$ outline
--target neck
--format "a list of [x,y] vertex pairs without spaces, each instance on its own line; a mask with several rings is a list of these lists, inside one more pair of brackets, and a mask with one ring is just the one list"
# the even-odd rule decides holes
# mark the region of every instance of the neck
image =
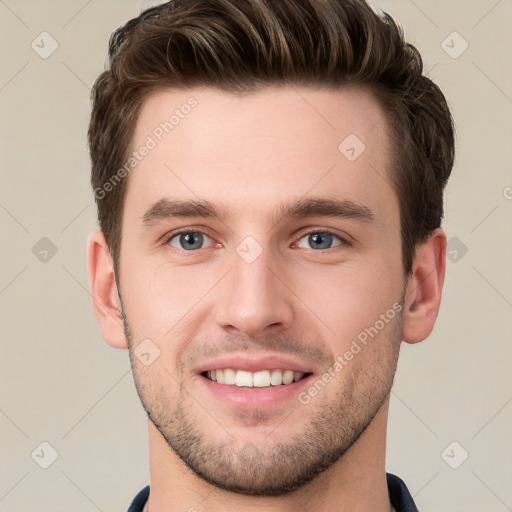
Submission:
[[173,451],[152,423],[148,420],[150,466],[150,495],[148,503],[148,512],[181,512],[185,511],[218,512],[228,510],[236,510],[240,512],[249,512],[263,510],[270,512],[293,512],[299,509],[321,512],[349,511],[354,512],[389,512],[393,510],[389,501],[385,469],[386,430],[388,408],[388,400],[386,400],[369,426],[347,452],[332,466],[308,484],[297,490],[281,496],[263,497],[238,494],[219,489],[206,482],[194,474]]

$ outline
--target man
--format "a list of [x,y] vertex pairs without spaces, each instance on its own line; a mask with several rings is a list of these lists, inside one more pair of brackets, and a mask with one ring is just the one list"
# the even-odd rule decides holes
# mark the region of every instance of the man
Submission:
[[133,501],[129,511],[169,512],[180,511],[417,511],[404,481],[385,472],[385,443],[389,397],[401,344],[423,341],[432,331],[439,308],[445,271],[446,236],[440,226],[443,213],[443,191],[454,162],[453,122],[443,94],[422,72],[421,57],[389,15],[378,16],[363,0],[177,0],[149,9],[114,33],[110,43],[110,68],[99,76],[93,91],[93,108],[89,132],[93,184],[101,230],[92,233],[88,242],[88,269],[94,309],[104,340],[113,347],[128,348],[137,391],[148,417],[150,483]]

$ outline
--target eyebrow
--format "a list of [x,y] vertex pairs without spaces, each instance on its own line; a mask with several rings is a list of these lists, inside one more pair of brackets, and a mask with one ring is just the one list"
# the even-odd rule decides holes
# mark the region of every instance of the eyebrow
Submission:
[[[377,218],[370,208],[357,202],[347,199],[319,198],[307,198],[295,201],[289,204],[282,204],[278,206],[272,220],[276,224],[285,218],[327,217],[345,219],[352,219],[365,224],[375,224]],[[173,200],[167,197],[163,197],[151,205],[141,217],[141,223],[143,227],[149,227],[161,221],[173,218],[193,217],[216,218],[224,221],[231,217],[229,209],[224,205],[217,206],[206,200]]]

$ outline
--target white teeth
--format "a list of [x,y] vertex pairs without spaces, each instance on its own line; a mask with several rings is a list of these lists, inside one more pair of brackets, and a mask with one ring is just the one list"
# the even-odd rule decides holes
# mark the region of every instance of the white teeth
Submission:
[[235,370],[231,369],[224,369],[224,384],[230,385],[234,385],[236,382],[236,374]]
[[272,371],[270,375],[270,381],[271,385],[281,385],[282,383],[282,371],[277,369]]
[[270,373],[267,369],[263,371],[255,372],[253,375],[253,386],[256,387],[266,387],[270,386],[271,381],[270,380]]
[[283,375],[283,383],[285,384],[289,384],[294,381],[293,380],[294,376],[294,372],[290,370],[286,371],[285,371]]
[[243,386],[252,387],[253,384],[252,373],[247,371],[238,370],[236,373],[236,377],[235,382],[236,386],[241,387]]
[[264,370],[255,372],[251,372],[243,370],[235,370],[230,368],[207,371],[206,375],[208,379],[216,381],[220,384],[235,385],[239,387],[265,387],[281,385],[287,385],[297,381],[304,377],[305,373],[298,371],[274,369],[275,370]]

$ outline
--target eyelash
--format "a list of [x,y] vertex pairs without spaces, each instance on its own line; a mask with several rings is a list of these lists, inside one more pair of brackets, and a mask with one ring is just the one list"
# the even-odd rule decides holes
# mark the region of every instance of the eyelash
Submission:
[[[342,248],[353,245],[349,240],[333,231],[324,228],[322,229],[313,229],[305,232],[301,232],[299,237],[296,239],[299,241],[306,236],[315,233],[330,235],[340,240],[341,244],[327,249],[316,250],[310,249],[312,251],[318,253],[324,252],[330,249]],[[193,228],[185,228],[180,230],[174,231],[164,237],[163,245],[170,246],[170,242],[176,237],[183,234],[191,233],[195,234],[197,233],[205,235],[213,240],[214,239],[202,230]],[[187,251],[183,248],[180,252],[189,253],[193,253],[198,251],[200,249],[193,251]]]

